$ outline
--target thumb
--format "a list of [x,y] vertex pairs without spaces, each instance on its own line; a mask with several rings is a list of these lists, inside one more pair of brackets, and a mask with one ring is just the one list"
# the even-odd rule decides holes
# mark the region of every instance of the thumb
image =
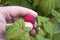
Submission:
[[6,23],[4,16],[3,17],[2,13],[0,13],[0,38],[3,37],[4,37],[4,33],[6,32],[6,27],[5,29]]

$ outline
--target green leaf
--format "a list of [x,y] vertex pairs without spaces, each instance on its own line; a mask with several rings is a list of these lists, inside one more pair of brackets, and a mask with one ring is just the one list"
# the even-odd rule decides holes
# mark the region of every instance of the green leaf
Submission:
[[30,32],[31,29],[29,27],[25,27],[25,30],[26,32]]
[[30,36],[30,39],[32,40],[36,40],[36,38],[32,36]]
[[13,39],[19,37],[22,33],[22,36],[25,32],[24,29],[25,25],[24,24],[24,20],[22,19],[20,19],[18,20],[11,25],[7,27],[6,31],[6,35],[7,39]]
[[42,26],[42,23],[46,22],[50,19],[49,18],[40,16],[39,15],[37,20],[38,22],[39,27],[41,24]]
[[22,33],[23,35],[24,31],[20,29],[20,28],[13,25],[7,28],[9,30],[6,31],[6,35],[7,39],[13,39],[19,37]]
[[55,30],[55,25],[51,22],[45,22],[43,25],[45,30],[50,34],[53,34]]
[[33,0],[33,5],[34,7],[38,5],[39,5],[40,0]]
[[25,23],[23,19],[21,19],[23,18],[19,19],[15,22],[12,24],[15,25],[17,27],[21,27],[19,28],[24,29],[25,27]]
[[39,40],[50,40],[48,39],[38,35],[36,35],[36,39]]
[[59,12],[60,12],[60,0],[54,0],[56,1],[55,4],[55,10]]
[[25,33],[22,37],[19,38],[19,40],[30,40],[30,38],[29,33]]
[[21,0],[20,2],[20,6],[21,6],[32,9],[32,4],[27,1],[29,0]]
[[43,36],[44,38],[45,34],[45,33],[41,28],[39,32],[38,30],[38,35],[41,36]]
[[46,22],[43,24],[44,28],[49,34],[49,36],[50,40],[52,40],[53,35],[55,30],[55,25],[51,22],[47,21],[49,22]]
[[60,23],[60,13],[54,10],[52,10],[52,15],[56,18],[59,23]]
[[57,33],[60,33],[60,24],[58,24],[55,31],[55,35]]
[[11,5],[11,2],[9,1],[7,1],[2,5],[7,6]]
[[0,0],[0,2],[2,5],[8,0]]
[[39,5],[42,12],[46,14],[50,14],[55,7],[55,0],[40,0],[40,5]]
[[21,0],[16,1],[18,0],[8,0],[5,2],[9,2],[9,5],[19,5],[20,1]]
[[55,33],[54,34],[60,33],[60,22],[59,24],[56,20],[55,22],[56,26]]
[[55,7],[56,9],[60,8],[60,0],[55,0]]
[[55,33],[52,40],[60,40],[60,33],[57,33],[56,35]]

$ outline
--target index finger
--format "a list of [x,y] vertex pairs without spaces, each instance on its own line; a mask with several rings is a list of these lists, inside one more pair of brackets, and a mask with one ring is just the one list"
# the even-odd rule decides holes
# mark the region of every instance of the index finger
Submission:
[[30,14],[34,16],[36,18],[38,16],[37,12],[34,11],[30,9],[18,6],[8,6],[4,7],[1,7],[0,9],[3,14],[5,17],[5,18],[9,17],[8,18],[11,16],[19,16],[17,15],[21,16],[24,16],[28,14]]

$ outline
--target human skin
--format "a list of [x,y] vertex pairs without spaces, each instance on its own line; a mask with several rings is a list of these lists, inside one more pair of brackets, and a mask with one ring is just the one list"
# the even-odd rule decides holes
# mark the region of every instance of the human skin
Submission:
[[[24,17],[25,15],[30,14],[34,16],[35,19],[38,15],[37,12],[34,11],[30,9],[19,6],[6,6],[4,7],[0,7],[0,40],[7,40],[5,38],[6,34],[5,36],[6,32],[6,25],[9,23],[14,23],[12,21],[15,19],[12,20],[13,17],[20,16]],[[18,18],[17,17],[17,19],[18,19]],[[8,23],[7,24],[7,22],[8,22]]]

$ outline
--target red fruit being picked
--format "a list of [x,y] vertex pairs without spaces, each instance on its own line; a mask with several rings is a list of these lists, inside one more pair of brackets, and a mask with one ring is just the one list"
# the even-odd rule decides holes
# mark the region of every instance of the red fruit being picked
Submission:
[[25,22],[29,22],[33,24],[35,24],[35,20],[34,16],[33,16],[29,14],[24,17]]

